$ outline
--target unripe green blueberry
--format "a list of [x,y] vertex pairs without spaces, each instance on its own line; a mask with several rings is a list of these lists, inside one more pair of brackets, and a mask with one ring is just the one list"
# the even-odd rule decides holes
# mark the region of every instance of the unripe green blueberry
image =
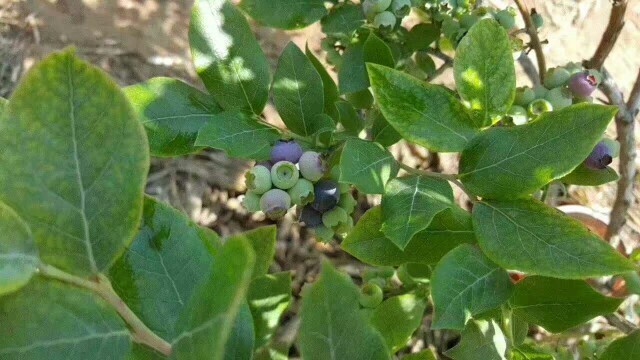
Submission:
[[410,13],[411,9],[411,0],[392,0],[391,6],[391,10],[395,15],[396,16],[401,18],[406,16]]
[[573,103],[571,94],[567,88],[561,87],[557,87],[552,89],[546,94],[545,99],[552,105],[553,109],[558,110],[569,106]]
[[513,105],[509,111],[508,114],[511,118],[514,125],[522,125],[528,122],[528,116],[527,111],[524,107],[517,105]]
[[316,236],[323,242],[328,242],[332,240],[335,233],[332,229],[325,226],[321,224],[313,228],[314,231]]
[[373,10],[379,13],[380,13],[388,9],[391,4],[392,0],[365,0],[366,2],[370,2]]
[[555,67],[557,68],[552,68],[548,70],[545,76],[544,82],[544,86],[548,89],[552,89],[561,86],[565,85],[571,76],[570,72],[565,69],[566,68],[560,67]]
[[386,288],[387,286],[387,281],[385,278],[379,277],[374,277],[366,281],[368,283],[374,284],[380,287],[381,288]]
[[349,217],[346,211],[340,207],[336,206],[333,208],[323,213],[322,220],[323,218],[323,224],[328,227],[331,228],[347,222]]
[[314,197],[314,189],[313,185],[310,181],[303,178],[299,178],[295,185],[288,190],[291,200],[293,204],[299,206],[303,206],[313,201]]
[[304,178],[313,182],[320,180],[326,171],[326,167],[321,155],[319,153],[311,151],[307,151],[302,154],[299,161],[300,172]]
[[261,195],[256,193],[252,191],[247,191],[249,192],[246,192],[242,200],[242,204],[248,212],[256,212],[261,210],[260,205],[260,201]]
[[548,91],[549,90],[545,87],[541,85],[537,85],[539,86],[535,86],[533,89],[535,96],[536,99],[543,99]]
[[366,308],[374,308],[381,304],[383,297],[383,292],[381,288],[377,285],[372,283],[369,283],[364,285],[362,289],[359,298],[360,305]]
[[534,11],[531,15],[531,18],[534,25],[538,29],[542,27],[544,23],[544,19],[543,18],[539,13],[535,12]]
[[353,220],[354,219],[349,216],[348,215],[347,221],[339,224],[333,228],[336,233],[343,235],[348,233],[352,230],[354,225]]
[[584,70],[582,64],[578,62],[570,62],[563,66],[571,75],[581,72]]
[[515,25],[515,15],[510,12],[509,10],[505,9],[506,10],[501,10],[496,13],[495,16],[496,20],[500,23],[501,26],[507,30],[508,30],[512,29]]
[[516,91],[514,100],[514,104],[521,106],[526,106],[537,97],[535,93],[534,90],[528,87],[520,87],[516,89]]
[[342,193],[338,202],[337,206],[338,206],[342,208],[349,214],[353,213],[354,209],[357,204],[357,202],[352,195],[353,194],[346,192],[348,193]]
[[266,192],[272,188],[271,172],[268,168],[262,165],[256,165],[248,171],[245,175],[245,184],[247,189],[257,194],[262,194]]
[[535,118],[544,112],[552,111],[553,107],[547,100],[543,99],[537,99],[535,100],[529,104],[528,108],[528,112],[530,116]]
[[394,28],[396,23],[396,18],[394,14],[388,11],[384,11],[384,12],[377,14],[374,19],[373,26],[381,30],[389,30]]
[[376,11],[375,11],[373,3],[369,0],[365,0],[362,4],[362,9],[366,19],[369,21],[373,21],[378,12]]
[[299,178],[299,171],[296,166],[296,165],[288,161],[279,161],[272,166],[271,173],[271,178],[273,185],[279,188],[284,190],[289,189],[294,186],[297,182]]
[[266,214],[266,216],[272,220],[276,220],[282,218],[286,214],[288,210],[291,206],[291,201],[290,197],[287,192],[279,189],[272,189],[263,194],[260,200],[260,207],[262,211]]
[[618,141],[611,139],[607,138],[603,138],[601,141],[609,150],[609,154],[614,158],[618,157],[620,152],[620,144]]

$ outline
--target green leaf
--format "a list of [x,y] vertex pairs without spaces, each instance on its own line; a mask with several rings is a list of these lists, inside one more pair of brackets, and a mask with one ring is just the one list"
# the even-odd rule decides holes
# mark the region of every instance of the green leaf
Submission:
[[606,349],[599,358],[599,360],[640,360],[640,346],[637,345],[640,343],[640,330],[636,330],[628,335],[612,342]]
[[[254,36],[243,14],[229,2],[225,0],[197,0],[192,9],[189,31],[189,39],[193,61],[198,74],[214,99],[221,105],[224,110],[247,110],[259,115],[262,111],[267,101],[270,81],[269,66],[266,57]],[[271,1],[268,6],[273,6]]]
[[427,228],[435,215],[448,208],[454,206],[453,190],[446,180],[414,175],[391,179],[386,185],[381,204],[384,218],[382,232],[400,248],[404,249],[414,236],[419,232]]
[[[247,159],[264,160],[269,158],[270,148],[280,137],[278,131],[266,125],[260,123],[251,116],[241,112],[232,111],[211,115],[211,122],[201,128],[195,143],[196,146],[207,146],[225,151],[231,157],[237,157]],[[251,147],[246,145],[251,143]]]
[[224,358],[225,344],[231,333],[236,316],[245,301],[245,296],[249,285],[254,264],[254,255],[250,245],[243,239],[233,239],[227,241],[216,256],[210,276],[203,285],[199,287],[186,305],[178,320],[176,327],[178,335],[172,343],[173,350],[171,359],[212,359],[216,360]]
[[480,359],[487,360],[506,360],[507,342],[502,331],[497,323],[492,320],[477,320],[470,321],[462,332],[460,342],[453,348],[445,352],[445,355],[454,360],[476,360]]
[[636,268],[607,243],[586,229],[581,223],[538,201],[530,200],[498,201],[486,201],[476,203],[473,210],[473,224],[480,246],[485,254],[502,267],[522,271],[532,275],[540,275],[570,279],[578,279],[622,273]]
[[13,210],[0,202],[0,296],[9,293],[16,291],[28,283],[34,273],[37,269],[39,262],[38,251],[28,226]]
[[412,293],[395,296],[387,299],[374,310],[370,320],[373,325],[382,335],[389,349],[394,353],[406,346],[413,333],[421,324],[426,305],[426,301]]
[[373,142],[356,139],[351,139],[346,141],[340,159],[340,182],[344,182],[354,184],[361,191],[367,194],[380,194],[384,192],[384,187],[389,180],[397,175],[398,170],[398,166],[392,154],[379,144]]
[[342,57],[342,64],[341,64],[338,72],[339,88],[340,94],[346,94],[363,90],[369,87],[369,80],[364,58],[364,46],[362,42],[350,44],[346,49]]
[[586,186],[597,186],[618,180],[619,176],[613,168],[607,167],[604,169],[591,169],[587,167],[582,163],[570,173],[559,180],[565,183]]
[[565,176],[581,163],[590,153],[595,145],[601,138],[603,133],[616,111],[616,107],[588,104],[578,104],[560,110],[544,113],[536,121],[516,127],[494,127],[483,132],[463,151],[460,163],[460,179],[470,192],[484,198],[507,198],[522,197],[532,193],[551,181]]
[[1,97],[0,98],[0,115],[2,115],[2,113],[8,102],[7,100]]
[[437,360],[437,359],[432,350],[426,349],[428,350],[423,350],[419,352],[403,356],[401,359],[404,360]]
[[427,229],[417,233],[402,251],[380,231],[383,219],[381,206],[377,206],[367,211],[360,219],[341,245],[344,250],[365,263],[378,266],[397,266],[407,263],[419,263],[431,265],[436,263],[448,252],[460,244],[475,242],[471,221],[471,216],[465,211],[457,207],[445,210],[436,215]]
[[324,112],[332,118],[336,123],[339,119],[339,115],[335,106],[334,103],[339,100],[339,95],[338,88],[332,77],[327,71],[324,66],[313,53],[312,53],[307,44],[305,53],[320,76],[323,84],[324,98]]
[[507,272],[491,261],[478,249],[472,245],[464,244],[451,251],[442,258],[435,268],[431,279],[432,295],[434,306],[434,320],[431,328],[438,329],[464,329],[467,318],[497,307],[507,301],[512,291],[512,284]]
[[248,305],[245,301],[241,307],[236,317],[228,339],[224,347],[224,360],[251,360],[253,356],[253,350],[255,342],[255,334],[252,315]]
[[36,277],[20,291],[0,298],[0,355],[3,360],[24,360],[55,359],[84,360],[88,359],[103,360],[124,359],[131,349],[131,335],[124,322],[111,307],[96,295],[86,290],[58,282]]
[[537,276],[529,276],[516,284],[513,295],[510,300],[510,305],[515,315],[530,323],[538,325],[553,333],[559,333],[586,322],[597,316],[611,313],[615,311],[623,300],[604,296],[594,290],[584,280],[568,280]]
[[345,3],[344,5],[335,7],[321,20],[322,30],[323,33],[329,35],[343,35],[350,36],[363,25],[364,25],[365,21],[361,6],[355,4]]
[[291,30],[305,27],[319,20],[328,13],[322,0],[291,1],[289,0],[275,0],[266,2],[261,0],[242,0],[239,6],[258,22],[265,26]]
[[251,283],[247,297],[253,318],[256,335],[256,348],[266,345],[270,341],[276,330],[282,315],[291,302],[291,288],[292,284],[290,272],[282,272],[274,274],[267,274],[254,279]]
[[284,123],[292,131],[305,137],[313,134],[320,129],[312,120],[314,116],[322,113],[324,108],[324,99],[323,82],[321,77],[309,59],[294,43],[290,42],[283,51],[279,59],[272,86],[274,103]]
[[339,121],[343,126],[348,134],[355,136],[357,136],[364,127],[364,123],[358,114],[355,109],[349,102],[340,100],[335,102],[334,105],[338,112],[339,116]]
[[531,346],[527,345],[521,345],[516,348],[512,349],[512,360],[555,360],[554,356],[543,352]]
[[457,91],[464,100],[468,101],[475,121],[478,126],[487,126],[492,124],[493,120],[505,114],[509,109],[514,100],[516,83],[511,41],[507,33],[499,23],[492,19],[485,19],[478,22],[470,29],[457,46],[454,62],[454,74]]
[[209,114],[218,113],[221,109],[210,96],[177,79],[157,77],[142,83],[126,87],[123,90],[134,108],[147,133],[151,154],[155,156],[177,156],[197,152],[201,148],[193,146],[200,128],[210,120]]
[[407,140],[435,151],[446,152],[454,152],[463,150],[468,143],[478,132],[462,104],[443,86],[428,84],[402,72],[378,65],[368,64],[368,70],[375,98],[387,121]]
[[377,64],[391,68],[395,67],[395,61],[392,54],[391,50],[387,44],[382,40],[373,32],[371,32],[364,43],[363,53],[365,62],[370,63]]
[[275,255],[275,250],[277,229],[275,225],[261,227],[241,233],[237,235],[230,237],[230,239],[244,239],[252,248],[255,255],[255,260],[254,267],[251,278],[253,279],[267,273]]
[[304,360],[331,359],[357,360],[364,359],[371,360],[391,358],[382,336],[376,331],[360,311],[359,306],[359,290],[346,275],[339,272],[333,268],[329,262],[325,261],[322,266],[321,274],[314,284],[305,289],[303,293],[301,311],[301,323],[299,331],[299,347]]
[[375,107],[366,114],[371,118],[372,127],[371,132],[372,140],[381,144],[386,147],[390,146],[396,143],[402,139],[402,137],[387,121],[382,113]]
[[432,43],[436,41],[440,36],[440,31],[439,27],[435,24],[419,23],[411,28],[407,36],[407,45],[414,51],[424,51],[429,49]]
[[43,261],[76,275],[95,274],[107,270],[130,242],[135,234],[142,210],[143,193],[149,161],[148,147],[143,127],[136,119],[127,99],[115,83],[100,70],[75,57],[73,50],[67,50],[49,56],[31,69],[16,89],[0,120],[0,147],[3,151],[0,166],[0,200],[9,206],[29,225]]
[[205,240],[199,232],[199,227],[177,210],[150,197],[145,197],[143,217],[139,232],[127,251],[111,268],[110,275],[114,289],[136,315],[154,332],[167,341],[172,342],[177,336],[176,323],[180,314],[195,292],[208,277],[214,262],[213,254]]

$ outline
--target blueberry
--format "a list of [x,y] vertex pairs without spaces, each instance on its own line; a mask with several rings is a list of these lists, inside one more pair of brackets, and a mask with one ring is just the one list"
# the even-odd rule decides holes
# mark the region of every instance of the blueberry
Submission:
[[536,28],[540,28],[542,27],[544,23],[544,19],[543,18],[539,13],[532,11],[531,18],[533,23]]
[[392,0],[365,0],[365,2],[369,2],[371,5],[372,10],[378,13],[385,11],[391,4]]
[[408,15],[410,13],[411,9],[411,0],[392,0],[391,7],[391,11],[398,17],[404,17]]
[[359,298],[360,305],[366,308],[374,308],[381,304],[383,299],[383,292],[381,288],[377,285],[373,283],[368,283],[363,286]]
[[536,95],[533,89],[526,87],[520,87],[516,89],[514,104],[525,107],[532,101],[536,98]]
[[322,224],[322,214],[310,206],[304,206],[301,211],[299,221],[308,227],[313,228]]
[[591,95],[597,86],[597,80],[595,76],[590,74],[587,72],[580,72],[575,74],[571,77],[569,81],[568,86],[572,93],[580,97],[587,97]]
[[257,194],[262,194],[266,192],[271,189],[272,185],[271,175],[271,171],[266,167],[262,165],[256,165],[248,171],[245,175],[245,184],[247,189]]
[[533,87],[534,95],[535,93],[535,98],[538,99],[544,98],[544,97],[548,91],[549,90],[545,87],[541,85],[540,85]]
[[271,180],[274,186],[284,190],[292,188],[297,182],[299,178],[299,171],[296,166],[296,165],[291,162],[287,161],[279,161],[272,167],[271,172]]
[[384,11],[376,15],[374,19],[373,26],[381,30],[388,30],[393,29],[396,23],[396,18],[394,14],[388,11]]
[[508,113],[508,114],[511,118],[514,125],[522,125],[528,122],[528,117],[527,110],[521,106],[515,105],[513,105],[510,109]]
[[500,23],[501,26],[507,30],[508,30],[512,29],[515,25],[515,14],[507,9],[503,10],[499,10],[495,15],[496,20]]
[[552,68],[548,70],[545,76],[544,85],[547,89],[550,89],[565,85],[571,76],[568,70],[562,67],[555,67],[557,68]]
[[329,180],[320,180],[315,186],[315,198],[312,204],[313,208],[323,213],[335,207],[339,199],[340,195],[338,185],[335,181]]
[[535,100],[529,104],[528,108],[528,112],[531,117],[536,117],[543,113],[544,112],[552,111],[553,107],[551,103],[550,104],[547,100],[541,99],[537,99]]
[[250,212],[256,212],[261,210],[260,205],[260,198],[261,198],[260,194],[251,191],[247,191],[249,192],[246,192],[242,200],[242,205]]
[[597,170],[600,169],[605,169],[612,161],[614,153],[612,151],[605,141],[600,141],[594,148],[591,153],[584,162],[585,166],[589,168]]
[[272,189],[267,192],[263,194],[260,200],[260,207],[262,211],[266,214],[266,216],[272,220],[276,220],[282,218],[286,214],[288,210],[291,206],[291,201],[290,197],[288,193],[282,190],[278,189]]
[[299,206],[303,206],[313,201],[314,197],[314,187],[312,183],[308,180],[300,178],[293,187],[288,190],[290,196],[293,204]]
[[270,154],[271,156],[271,162],[275,164],[280,161],[288,161],[292,163],[297,163],[299,159],[303,152],[301,147],[296,141],[292,140],[284,141],[286,140],[279,140],[273,147]]
[[321,179],[325,172],[326,168],[321,156],[318,152],[308,151],[303,153],[299,161],[300,172],[305,179],[315,182]]
[[552,89],[545,95],[545,99],[551,104],[554,110],[559,110],[568,106],[572,105],[573,101],[572,100],[572,96],[571,92],[564,87],[558,87]]
[[376,11],[375,11],[373,3],[369,0],[365,0],[362,4],[362,9],[366,19],[370,21],[373,21],[378,12]]

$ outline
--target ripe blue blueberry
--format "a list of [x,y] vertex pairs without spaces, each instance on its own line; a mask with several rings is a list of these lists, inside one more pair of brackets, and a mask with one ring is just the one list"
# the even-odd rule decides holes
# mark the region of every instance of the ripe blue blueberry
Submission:
[[301,147],[296,141],[292,140],[279,140],[273,147],[270,154],[271,156],[271,162],[275,164],[280,161],[288,161],[292,163],[297,163],[299,159],[303,152]]
[[266,214],[266,216],[272,220],[276,220],[282,218],[286,213],[291,206],[291,201],[290,197],[288,193],[282,190],[278,189],[272,189],[267,192],[263,194],[260,200],[260,207],[262,211]]
[[586,72],[580,72],[575,74],[571,77],[569,81],[568,86],[572,93],[580,97],[587,97],[591,95],[597,86],[597,80],[595,76]]
[[381,30],[388,30],[393,29],[396,23],[396,18],[393,13],[388,11],[384,11],[384,12],[377,14],[374,19],[373,26]]
[[338,188],[338,184],[334,181],[330,180],[322,180],[315,184],[315,198],[312,203],[312,207],[318,211],[323,213],[335,207],[340,197],[340,193]]
[[310,206],[304,206],[301,211],[299,221],[308,227],[313,228],[322,224],[322,214]]
[[250,212],[256,212],[261,210],[260,205],[260,201],[261,195],[251,191],[247,191],[249,192],[246,192],[242,200],[242,205]]
[[313,182],[320,180],[325,173],[326,169],[324,162],[321,155],[318,152],[308,151],[304,152],[300,158],[299,163],[300,172],[304,178]]
[[605,141],[600,141],[594,148],[591,153],[584,162],[585,166],[591,169],[595,169],[596,170],[600,169],[604,169],[612,162],[614,154],[612,150]]
[[256,165],[248,171],[245,175],[245,184],[247,189],[257,194],[262,194],[266,192],[271,189],[272,185],[271,175],[271,171],[267,167],[260,165]]
[[293,204],[299,206],[303,206],[313,201],[314,197],[314,186],[310,181],[303,178],[300,178],[293,187],[288,190],[290,196]]
[[297,182],[299,178],[299,171],[296,166],[296,165],[291,162],[287,161],[280,161],[273,165],[271,172],[271,180],[274,186],[284,190],[292,188]]

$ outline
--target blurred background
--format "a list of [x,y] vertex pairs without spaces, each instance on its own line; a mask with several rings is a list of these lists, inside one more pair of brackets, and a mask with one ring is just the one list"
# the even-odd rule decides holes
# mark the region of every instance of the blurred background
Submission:
[[[156,76],[176,77],[204,89],[191,64],[187,34],[192,0],[0,0],[0,97],[9,97],[13,89],[30,66],[49,53],[71,45],[75,46],[79,55],[107,72],[122,86],[134,84]],[[244,192],[243,173],[251,165],[241,160],[233,159],[218,151],[206,151],[200,154],[176,159],[153,159],[146,192],[168,202],[187,213],[199,224],[212,228],[224,236],[270,223],[263,216],[247,213],[241,206],[238,197]],[[548,42],[544,48],[549,67],[580,61],[592,55],[607,23],[611,6],[609,0],[528,0],[528,6],[536,8],[546,20],[540,37]],[[294,296],[298,298],[303,284],[314,279],[322,256],[329,257],[341,268],[357,279],[363,266],[339,249],[338,245],[317,243],[306,231],[295,224],[295,218],[290,214],[278,225],[279,239],[273,271],[292,270],[294,280]],[[625,94],[631,89],[640,64],[640,1],[631,0],[627,12],[626,25],[615,48],[605,64]],[[594,231],[603,233],[615,195],[615,183],[595,188],[577,187],[555,189],[554,205],[575,205],[572,211],[582,214]],[[318,56],[323,57],[319,44],[322,37],[318,23],[299,31],[282,31],[254,26],[255,32],[274,70],[281,51],[291,40],[303,49],[306,41]],[[457,157],[449,154],[432,154],[422,148],[401,142],[391,148],[394,155],[405,163],[450,173],[457,171]],[[640,186],[636,186],[636,197],[621,237],[628,250],[640,246]],[[295,302],[283,320],[280,337],[294,336],[297,325],[296,311],[299,303]],[[361,197],[356,217],[378,201],[377,197]],[[450,86],[454,85],[450,69],[433,81]],[[264,113],[270,123],[281,124],[277,114],[271,107]],[[518,86],[531,84],[519,67]],[[513,4],[508,1],[494,0],[487,3],[500,8]],[[615,129],[612,125],[606,134],[615,139]],[[582,333],[593,333],[593,329],[585,328]]]

